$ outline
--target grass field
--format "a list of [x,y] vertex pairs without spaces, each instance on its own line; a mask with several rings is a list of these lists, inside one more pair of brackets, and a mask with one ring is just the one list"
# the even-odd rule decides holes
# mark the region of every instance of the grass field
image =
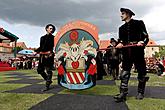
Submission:
[[[36,76],[33,78],[40,79],[42,78],[37,74],[38,73],[34,70],[17,70],[19,71],[1,72],[0,73],[0,110],[26,110],[33,106],[42,101],[53,95],[54,94],[43,94],[23,93],[7,93],[3,91],[13,90],[15,89],[24,87],[30,85],[28,84],[13,84],[5,83],[5,82],[13,80],[17,80],[20,78],[12,78],[5,74],[10,73],[12,73],[17,72],[26,74],[28,76]],[[148,98],[144,98],[144,100],[137,100],[133,97],[128,97],[128,99],[126,102],[127,105],[130,110],[165,110],[165,99]],[[78,91],[69,90],[65,89],[58,93],[59,94],[79,94],[98,95],[108,95],[112,96],[118,93],[119,92],[118,87],[120,83],[120,82],[118,79],[116,82],[116,85],[98,85],[90,89]],[[165,77],[161,78],[154,74],[148,74],[148,75],[150,78],[149,83],[148,81],[147,86],[153,86],[164,87],[165,85]],[[130,86],[137,86],[137,80],[130,80],[129,83]],[[55,81],[57,73],[58,72],[53,72],[56,74],[53,76],[54,82],[53,80],[53,85],[57,84],[57,81]],[[109,76],[106,76],[105,75],[104,80],[110,80],[113,79]],[[136,73],[135,73],[131,75],[133,76],[131,77],[136,77]],[[44,84],[44,82],[42,82],[38,84]]]

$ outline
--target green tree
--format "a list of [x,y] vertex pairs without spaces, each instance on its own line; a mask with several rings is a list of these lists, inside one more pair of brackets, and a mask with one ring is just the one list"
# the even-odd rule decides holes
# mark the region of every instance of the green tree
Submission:
[[158,57],[161,58],[164,56],[165,56],[165,46],[160,46],[159,48],[159,52],[155,52],[155,55],[158,59]]
[[14,50],[16,49],[18,51],[16,53],[20,52],[19,51],[23,50],[23,48],[19,46],[18,46],[15,48],[13,48],[12,52],[16,51]]

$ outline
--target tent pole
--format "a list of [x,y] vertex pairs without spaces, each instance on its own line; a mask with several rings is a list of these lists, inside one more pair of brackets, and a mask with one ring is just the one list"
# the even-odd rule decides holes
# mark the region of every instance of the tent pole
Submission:
[[15,42],[14,53],[14,58],[16,58],[17,48],[16,47],[17,43],[17,39],[15,39],[14,44]]

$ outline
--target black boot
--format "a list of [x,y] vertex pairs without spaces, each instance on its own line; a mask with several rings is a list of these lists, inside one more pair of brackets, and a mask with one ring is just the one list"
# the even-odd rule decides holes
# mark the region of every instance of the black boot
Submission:
[[48,73],[46,83],[46,88],[43,90],[41,91],[46,91],[50,89],[50,86],[52,82],[52,71],[48,71]]
[[138,93],[136,97],[137,100],[142,100],[144,98],[144,94],[146,82],[147,81],[149,80],[149,77],[145,77],[141,80],[139,80],[138,87]]
[[145,84],[147,82],[143,82],[139,81],[138,86],[138,93],[136,97],[137,100],[142,100],[144,98]]
[[138,93],[136,97],[137,100],[142,100],[144,98],[144,94],[142,93]]
[[50,84],[51,86],[52,81],[46,81],[46,86],[42,91],[44,92],[49,90],[50,88]]
[[46,88],[49,89],[52,82],[53,81],[46,81]]
[[128,93],[128,89],[126,88],[122,89],[119,90],[121,90],[120,94],[118,94],[114,96],[115,102],[117,102],[117,103],[126,101],[126,97]]
[[123,71],[120,77],[121,81],[120,90],[120,94],[119,94],[115,96],[114,97],[115,101],[117,102],[121,102],[126,101],[126,97],[128,93],[128,83],[130,76],[130,72],[128,71]]
[[52,80],[52,71],[48,71],[48,73],[46,83],[46,87],[49,88],[50,84],[51,86]]

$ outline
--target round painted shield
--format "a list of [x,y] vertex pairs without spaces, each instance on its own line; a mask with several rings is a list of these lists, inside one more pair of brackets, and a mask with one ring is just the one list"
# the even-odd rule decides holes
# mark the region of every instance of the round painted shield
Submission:
[[78,21],[74,21],[69,23],[62,27],[56,35],[55,38],[55,46],[56,44],[55,51],[56,53],[55,57],[57,61],[56,64],[58,72],[58,84],[69,89],[86,89],[92,87],[96,85],[96,74],[97,70],[95,56],[96,58],[97,53],[96,49],[98,48],[98,30],[96,26],[92,24],[79,20]]

